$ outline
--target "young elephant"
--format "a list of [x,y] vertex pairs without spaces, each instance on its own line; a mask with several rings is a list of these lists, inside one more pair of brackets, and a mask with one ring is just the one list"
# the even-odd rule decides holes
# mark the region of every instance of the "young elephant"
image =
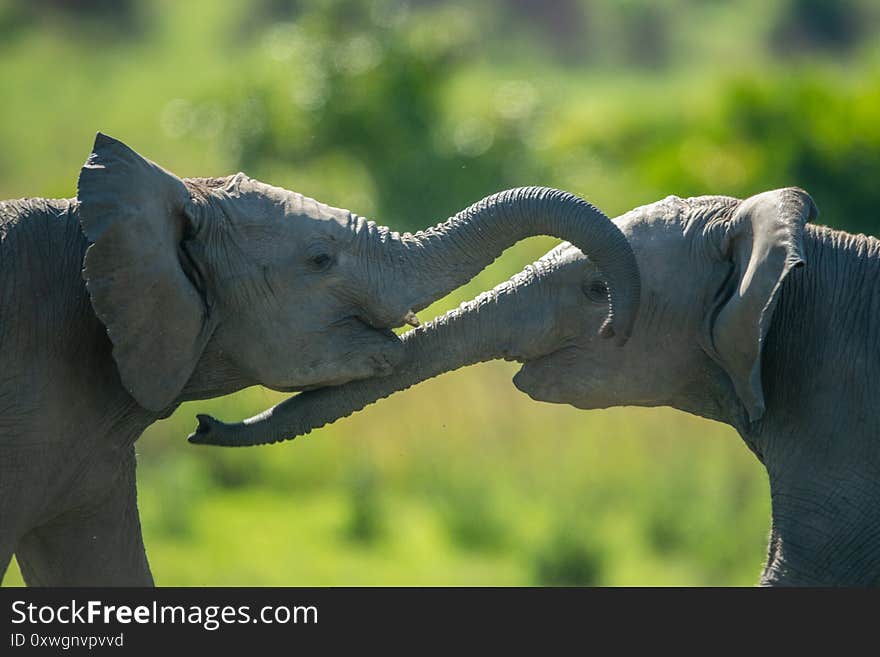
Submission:
[[639,297],[637,265],[625,238],[609,220],[580,199],[556,190],[524,188],[493,195],[427,232],[399,235],[347,212],[239,174],[225,178],[179,179],[117,141],[99,134],[80,177],[76,200],[27,199],[0,204],[0,576],[14,551],[29,585],[139,585],[152,583],[143,545],[136,506],[134,442],[148,425],[169,414],[183,401],[217,396],[259,383],[284,392],[388,374],[405,353],[401,341],[388,329],[416,321],[414,313],[468,280],[517,240],[529,235],[546,233],[574,241],[611,272],[615,316],[605,332],[626,335],[631,329]]
[[741,201],[729,197],[669,198],[614,219],[633,247],[642,276],[642,301],[631,339],[622,347],[595,338],[595,329],[604,316],[607,291],[601,268],[571,245],[561,245],[520,274],[473,301],[404,337],[406,361],[391,377],[305,393],[248,426],[224,425],[204,416],[192,441],[233,444],[300,435],[425,379],[469,364],[499,357],[524,363],[513,383],[534,399],[590,409],[621,405],[668,406],[733,425],[768,471],[772,496],[772,524],[768,560],[760,582],[770,585],[879,585],[880,579],[880,395],[877,345],[880,338],[880,240],[805,224],[818,214],[811,198],[802,190],[791,188],[767,192]]

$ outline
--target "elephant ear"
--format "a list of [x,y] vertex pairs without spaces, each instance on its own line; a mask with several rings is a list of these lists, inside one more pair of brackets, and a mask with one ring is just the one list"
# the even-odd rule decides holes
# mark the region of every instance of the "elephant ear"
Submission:
[[191,375],[204,345],[205,305],[199,293],[184,273],[180,259],[180,246],[188,221],[184,210],[190,201],[189,191],[180,179],[139,155],[121,142],[98,132],[93,149],[79,176],[78,193],[81,226],[91,244],[85,255],[83,274],[95,313],[103,323],[113,344],[113,354],[124,386],[142,407],[156,411],[164,409],[174,401]]
[[798,188],[787,188],[767,192],[750,197],[739,204],[723,235],[721,250],[732,261],[733,269],[729,296],[722,297],[722,305],[710,315],[715,318],[710,327],[712,354],[730,376],[738,396],[744,405],[752,422],[760,419],[766,409],[761,378],[761,360],[763,344],[769,329],[781,285],[790,271],[805,264],[803,252],[803,233],[806,222],[814,220],[819,213],[810,195]]

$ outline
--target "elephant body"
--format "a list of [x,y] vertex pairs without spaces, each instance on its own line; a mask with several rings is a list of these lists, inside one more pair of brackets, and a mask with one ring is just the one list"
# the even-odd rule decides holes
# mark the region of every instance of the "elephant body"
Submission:
[[880,240],[821,227],[807,226],[804,243],[806,266],[784,283],[765,348],[762,372],[768,409],[760,421],[738,428],[741,435],[769,470],[773,515],[768,561],[762,582],[826,585],[880,586],[880,358]]
[[[89,243],[80,228],[77,200],[29,200],[0,203],[0,357],[2,361],[0,387],[0,572],[4,572],[14,550],[29,584],[68,584],[92,581],[131,584],[149,583],[150,575],[142,544],[136,507],[134,442],[144,429],[162,414],[141,408],[121,385],[106,329],[93,312],[80,269]],[[74,524],[82,531],[67,531]],[[101,571],[99,579],[89,576]]]
[[768,471],[772,500],[772,521],[767,561],[760,582],[767,585],[880,585],[880,360],[880,240],[807,223],[818,215],[812,200],[804,191],[788,187],[741,200],[728,197],[670,198],[629,212],[614,220],[631,244],[641,273],[641,303],[630,340],[622,347],[595,339],[595,329],[604,314],[606,292],[601,268],[571,245],[563,244],[508,281],[442,317],[404,335],[405,357],[392,376],[310,391],[279,405],[271,416],[246,425],[227,425],[203,416],[192,442],[232,445],[259,443],[283,433],[287,437],[303,434],[423,380],[466,365],[501,357],[523,363],[513,383],[533,399],[590,409],[624,405],[668,406],[732,425]]
[[75,200],[30,199],[0,202],[0,576],[15,553],[28,585],[148,585],[153,583],[142,540],[136,500],[134,444],[145,428],[186,401],[224,395],[255,384],[289,392],[391,374],[405,350],[392,328],[419,323],[414,313],[466,282],[521,237],[544,233],[571,240],[604,264],[613,283],[603,322],[605,336],[630,332],[639,294],[637,268],[626,239],[609,219],[577,197],[547,188],[522,188],[492,195],[428,230],[400,235],[352,213],[239,174],[218,178],[179,178],[114,139],[100,133],[80,175]]

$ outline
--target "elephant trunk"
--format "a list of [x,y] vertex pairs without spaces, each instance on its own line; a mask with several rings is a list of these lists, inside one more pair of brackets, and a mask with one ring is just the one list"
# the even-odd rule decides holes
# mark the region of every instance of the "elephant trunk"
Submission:
[[401,336],[405,352],[403,363],[389,376],[355,381],[343,385],[310,390],[290,398],[261,414],[239,423],[227,424],[206,415],[198,415],[198,429],[188,437],[191,443],[224,446],[249,446],[274,443],[289,440],[359,411],[368,405],[440,374],[473,364],[500,358],[511,360],[519,359],[525,350],[533,352],[548,336],[540,330],[542,319],[535,318],[533,326],[526,317],[535,317],[534,308],[538,306],[532,297],[541,286],[531,284],[541,277],[540,265],[536,264],[510,280],[436,319]]
[[609,311],[599,333],[607,338],[616,335],[621,345],[629,337],[639,305],[640,285],[638,266],[627,239],[612,221],[598,209],[573,194],[545,187],[525,187],[503,191],[487,197],[433,228],[413,234],[393,235],[391,240],[384,239],[380,249],[392,248],[392,262],[397,270],[392,278],[397,288],[388,294],[398,320],[409,310],[420,310],[472,279],[477,273],[490,264],[507,248],[528,236],[547,235],[570,241],[596,264],[606,278],[609,291]]

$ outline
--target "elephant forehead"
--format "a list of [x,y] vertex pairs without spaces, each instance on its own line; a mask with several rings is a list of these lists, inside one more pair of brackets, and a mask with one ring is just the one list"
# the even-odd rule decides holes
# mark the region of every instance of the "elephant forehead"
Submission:
[[342,228],[348,228],[353,219],[351,213],[347,210],[330,206],[299,193],[242,176],[236,176],[237,182],[234,189],[228,190],[234,202],[236,218],[241,222],[258,224],[274,220],[284,220],[307,223],[316,221],[321,222],[330,222]]
[[688,296],[681,287],[693,276],[698,276],[697,265],[705,262],[706,242],[700,230],[693,230],[693,221],[689,211],[689,200],[671,196],[659,202],[637,208],[613,220],[626,236],[631,246],[640,270],[643,289],[643,296],[653,290],[666,295],[670,289],[680,290],[682,298]]
[[683,201],[677,197],[669,197],[662,201],[634,209],[613,220],[627,238],[641,267],[656,257],[666,257],[675,256],[680,248],[685,244],[684,235],[685,224],[683,220],[685,217]]
[[666,227],[673,227],[680,226],[685,215],[686,205],[684,200],[676,196],[669,196],[662,200],[635,208],[613,219],[614,222],[628,238],[632,239],[637,234],[646,231],[652,231]]

